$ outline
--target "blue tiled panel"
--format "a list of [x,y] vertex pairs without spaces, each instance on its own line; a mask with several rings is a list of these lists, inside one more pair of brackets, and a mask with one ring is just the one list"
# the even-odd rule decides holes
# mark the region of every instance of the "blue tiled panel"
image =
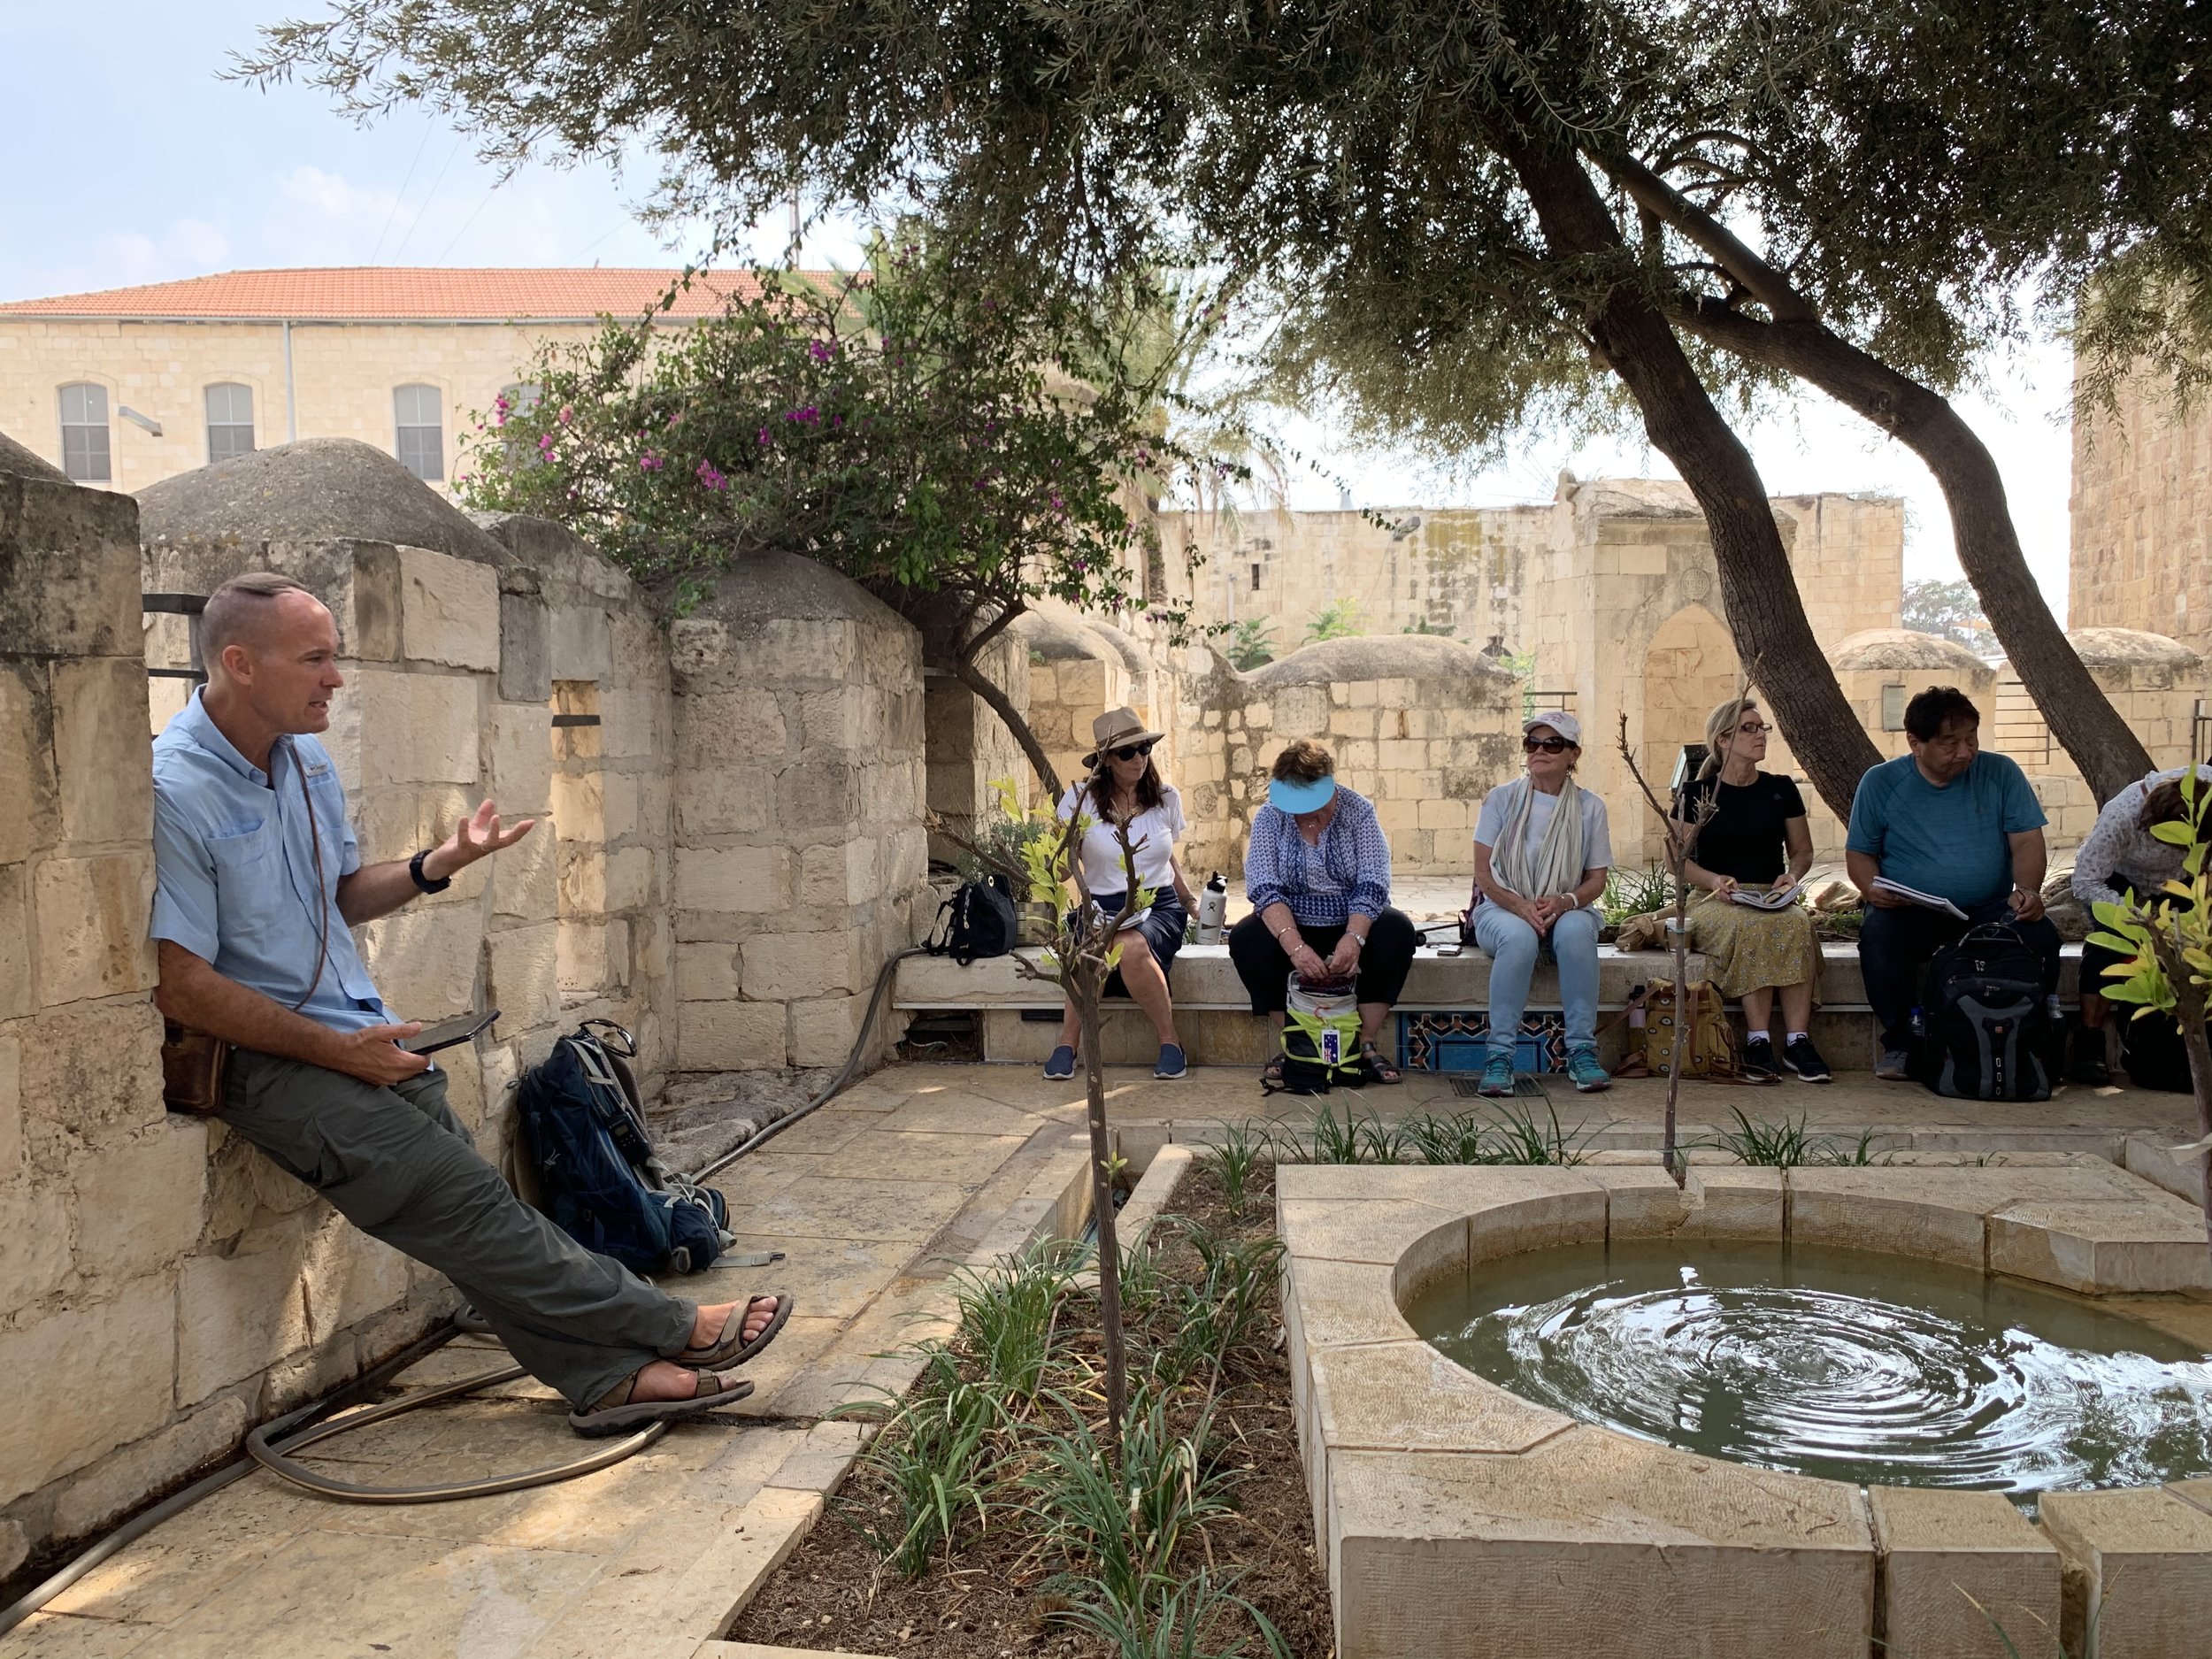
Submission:
[[[1400,1019],[1400,1068],[1436,1072],[1479,1071],[1486,1061],[1490,1024],[1486,1011],[1402,1013]],[[1521,1072],[1560,1072],[1565,1070],[1563,1014],[1536,1012],[1524,1015],[1516,1044],[1514,1066]]]

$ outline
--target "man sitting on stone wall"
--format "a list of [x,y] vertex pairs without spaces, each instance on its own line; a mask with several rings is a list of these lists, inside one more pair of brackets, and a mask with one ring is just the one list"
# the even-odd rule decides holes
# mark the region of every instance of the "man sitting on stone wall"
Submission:
[[[363,967],[349,929],[445,887],[459,869],[521,840],[534,820],[505,826],[489,798],[443,843],[403,861],[364,864],[330,756],[312,735],[328,727],[331,697],[342,685],[331,612],[296,581],[262,572],[228,580],[208,599],[201,627],[209,680],[154,742],[157,884],[151,931],[159,952],[157,1002],[165,1018],[233,1045],[220,1119],[370,1234],[449,1277],[524,1367],[570,1400],[578,1432],[600,1435],[734,1403],[752,1388],[717,1369],[750,1358],[780,1326],[786,1308],[777,1296],[704,1307],[672,1296],[578,1243],[513,1194],[449,1108],[444,1072],[398,1045],[421,1027],[393,1020]],[[405,733],[373,733],[367,741],[403,744]]]
[[[2007,921],[2044,960],[2043,992],[2055,994],[2060,970],[2061,936],[2045,916],[2039,892],[2047,870],[2046,817],[2019,766],[2008,757],[1978,751],[1978,710],[1962,691],[1946,687],[1927,688],[1909,700],[1903,716],[1909,753],[1869,769],[1856,789],[1847,838],[1847,871],[1867,905],[1858,949],[1866,994],[1881,1033],[1876,1076],[1891,1081],[1908,1079],[1912,1009],[1920,1000],[1922,978],[1933,954],[1975,926]],[[1880,878],[1955,905],[1963,918],[1878,887]]]

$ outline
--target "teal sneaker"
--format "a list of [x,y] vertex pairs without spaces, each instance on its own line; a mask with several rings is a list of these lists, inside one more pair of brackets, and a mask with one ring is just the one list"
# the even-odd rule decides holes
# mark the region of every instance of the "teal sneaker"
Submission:
[[1512,1097],[1516,1091],[1516,1079],[1511,1054],[1491,1051],[1479,1081],[1478,1093],[1482,1096],[1494,1098]]
[[1567,1067],[1568,1074],[1575,1087],[1581,1092],[1598,1092],[1610,1088],[1611,1078],[1593,1048],[1578,1048],[1569,1053]]

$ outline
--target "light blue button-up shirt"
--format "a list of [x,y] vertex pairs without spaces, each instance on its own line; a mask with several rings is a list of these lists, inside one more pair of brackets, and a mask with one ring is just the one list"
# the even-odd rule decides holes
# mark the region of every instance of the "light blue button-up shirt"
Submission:
[[[198,690],[154,741],[156,888],[150,932],[209,961],[218,972],[289,1008],[308,990],[318,960],[319,910],[327,917],[327,952],[320,979],[300,1013],[334,1029],[347,1031],[392,1022],[363,964],[335,899],[338,880],[362,864],[334,764],[312,735],[278,738],[267,774],[243,757],[207,717]],[[322,882],[318,892],[315,841],[319,836]],[[303,772],[312,805],[312,826],[299,780]]]

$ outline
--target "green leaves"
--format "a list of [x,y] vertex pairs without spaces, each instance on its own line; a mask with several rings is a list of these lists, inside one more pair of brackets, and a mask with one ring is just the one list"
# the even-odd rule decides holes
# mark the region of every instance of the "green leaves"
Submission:
[[1179,474],[1189,457],[1161,428],[1149,380],[1122,373],[1123,359],[1094,350],[1094,320],[961,267],[911,232],[878,241],[868,269],[828,279],[765,268],[734,284],[726,311],[682,326],[611,320],[586,345],[549,347],[525,373],[544,393],[529,411],[494,411],[464,468],[470,506],[535,513],[566,524],[614,557],[644,585],[695,599],[729,564],[759,549],[797,553],[829,564],[916,617],[939,658],[956,658],[992,620],[1048,594],[1097,611],[1142,606],[1141,496]]

